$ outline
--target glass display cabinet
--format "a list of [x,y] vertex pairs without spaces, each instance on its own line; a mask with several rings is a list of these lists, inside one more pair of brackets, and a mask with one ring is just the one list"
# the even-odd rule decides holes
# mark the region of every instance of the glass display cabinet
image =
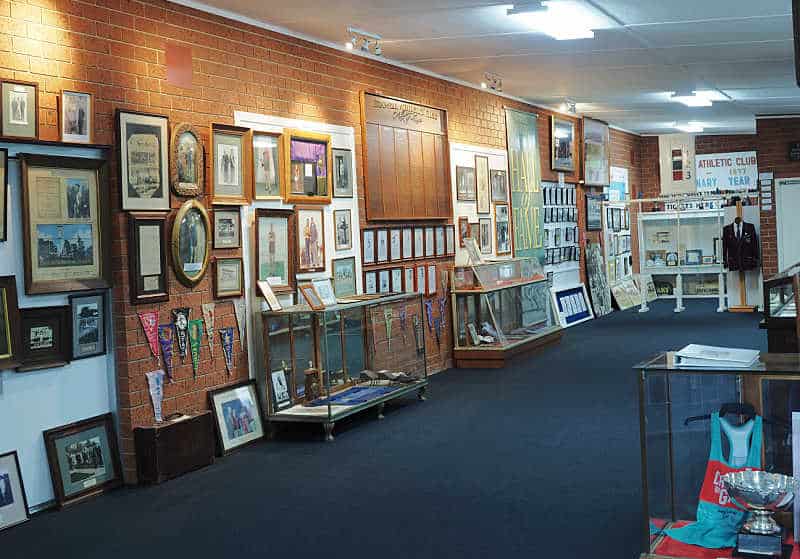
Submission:
[[[704,483],[708,463],[713,458],[731,467],[760,469],[792,476],[792,460],[791,411],[800,409],[800,355],[765,353],[751,367],[738,369],[684,368],[677,366],[673,351],[658,355],[635,366],[639,379],[641,456],[644,504],[643,533],[643,557],[663,559],[673,557],[690,558],[731,557],[731,549],[707,549],[687,540],[687,532],[678,529],[695,521],[702,488],[703,500],[727,507],[729,495],[717,478],[717,469],[712,468],[711,479]],[[793,527],[791,510],[775,514],[775,520],[791,532]],[[719,447],[711,442],[714,430],[718,433]],[[761,422],[760,434],[755,430]]]
[[551,284],[543,274],[540,263],[535,258],[521,258],[454,268],[452,298],[454,341],[454,359],[457,367],[501,368],[512,356],[560,339],[561,329],[552,306],[549,288]]
[[402,397],[415,394],[423,401],[428,381],[427,376],[424,331],[424,311],[421,295],[408,293],[366,298],[362,301],[332,306],[315,311],[302,304],[276,311],[262,311],[265,375],[263,379],[269,420],[273,422],[295,422],[318,423],[324,427],[326,440],[332,440],[335,422],[365,409],[376,407],[378,418],[382,418],[386,402]]
[[800,262],[764,282],[764,319],[761,324],[761,328],[766,329],[768,336],[768,347],[770,352],[797,353],[800,349],[798,342],[800,335],[800,325],[797,314],[797,301],[800,294]]

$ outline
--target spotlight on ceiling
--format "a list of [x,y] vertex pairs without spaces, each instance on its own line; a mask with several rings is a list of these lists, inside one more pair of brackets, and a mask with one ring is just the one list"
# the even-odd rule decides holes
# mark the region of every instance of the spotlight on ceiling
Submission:
[[711,107],[715,101],[727,101],[729,98],[719,91],[711,90],[694,90],[690,88],[677,91],[671,93],[670,100],[681,103],[689,107]]
[[673,127],[683,132],[688,133],[700,133],[704,131],[704,127],[703,123],[695,121],[690,121],[686,123],[679,123],[677,122],[673,123]]
[[503,80],[501,76],[497,74],[490,72],[485,72],[484,77],[484,81],[481,82],[481,89],[490,89],[494,91],[502,92],[503,88]]
[[365,53],[372,54],[376,56],[382,56],[382,47],[380,43],[381,36],[353,27],[348,27],[347,32],[350,38],[345,44],[346,50],[359,50]]
[[513,7],[507,10],[507,15],[526,24],[534,30],[548,35],[557,40],[569,40],[594,38],[594,30],[618,27],[618,23],[613,20],[592,5],[582,0],[541,0],[537,1],[524,1],[514,2]]

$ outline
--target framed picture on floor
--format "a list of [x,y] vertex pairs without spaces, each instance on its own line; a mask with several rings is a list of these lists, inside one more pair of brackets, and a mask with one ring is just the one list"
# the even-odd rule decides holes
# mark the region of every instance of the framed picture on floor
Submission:
[[106,354],[106,328],[107,316],[104,290],[92,293],[82,293],[78,295],[70,295],[69,301],[72,337],[72,344],[71,359],[76,360]]
[[19,364],[16,370],[22,372],[62,366],[70,362],[72,341],[70,323],[70,306],[55,306],[51,307],[26,308],[20,310],[20,319],[22,334],[22,343]]
[[302,273],[324,271],[326,267],[325,252],[324,213],[320,207],[311,206],[305,207],[296,205],[297,235],[298,244],[297,249],[299,254],[297,272]]
[[0,97],[1,103],[0,114],[2,118],[0,124],[0,136],[11,139],[38,139],[38,131],[39,108],[38,99],[38,84],[31,82],[4,80],[0,81]]
[[103,493],[120,485],[121,481],[121,467],[112,414],[108,413],[45,431],[43,435],[51,474],[56,503],[61,507],[75,503]]
[[254,132],[252,137],[253,151],[253,166],[254,200],[281,200],[281,181],[282,163],[280,155],[281,143],[279,134],[260,132]]
[[264,437],[264,429],[255,380],[251,380],[209,392],[210,405],[214,414],[218,444],[218,448],[223,455],[249,444],[256,442]]
[[88,144],[92,142],[94,117],[93,104],[93,96],[89,93],[66,90],[62,90],[59,99],[60,133],[61,141],[67,143]]
[[251,176],[252,135],[249,129],[242,127],[218,124],[211,124],[211,148],[210,152],[211,160],[212,176],[208,183],[210,196],[213,204],[218,205],[247,205],[252,197]]
[[275,293],[295,292],[295,273],[294,269],[295,257],[296,236],[295,214],[290,210],[279,210],[256,208],[256,279],[260,281],[267,281]]
[[122,196],[122,210],[165,211],[170,209],[168,150],[168,119],[162,115],[116,110],[119,145],[119,180]]
[[0,532],[29,520],[29,511],[17,451],[0,454]]
[[202,193],[205,187],[205,163],[203,143],[198,129],[187,123],[180,123],[172,128],[170,147],[170,183],[174,192],[181,196],[197,196]]

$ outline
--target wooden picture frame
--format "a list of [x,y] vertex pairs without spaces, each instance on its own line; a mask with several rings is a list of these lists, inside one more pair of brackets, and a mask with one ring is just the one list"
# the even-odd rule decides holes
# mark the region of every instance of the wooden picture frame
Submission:
[[495,204],[494,211],[495,235],[495,253],[497,256],[510,254],[512,251],[511,246],[510,209],[508,204]]
[[298,286],[298,288],[303,297],[311,309],[315,311],[324,310],[325,306],[318,294],[313,284],[309,283]]
[[393,227],[388,230],[388,244],[389,242],[388,254],[390,262],[398,262],[403,260],[403,252],[402,229],[398,227]]
[[[106,291],[97,291],[72,295],[68,298],[70,310],[71,340],[71,353],[69,358],[73,361],[107,354],[108,347],[106,333],[109,320],[106,301]],[[96,310],[91,309],[96,305]]]
[[0,518],[0,532],[30,520],[30,512],[17,451],[10,451],[0,455],[0,484],[7,485],[11,493],[6,499],[12,502],[2,504],[3,514]]
[[370,265],[376,263],[377,259],[376,246],[376,229],[364,229],[362,232],[362,241],[361,245],[362,253],[362,265]]
[[583,159],[585,186],[606,186],[610,184],[610,131],[607,122],[594,119],[583,117]]
[[389,234],[388,229],[380,228],[376,230],[376,263],[385,263],[389,261]]
[[[203,278],[207,270],[211,254],[211,239],[212,231],[207,209],[196,199],[192,199],[185,202],[178,211],[172,224],[171,243],[171,249],[173,269],[178,280],[187,287],[195,287]],[[188,245],[189,239],[182,234],[185,219],[187,228],[199,225],[204,228],[204,240],[197,236],[194,248]],[[194,256],[191,262],[185,261],[188,256],[201,247],[204,249],[203,259],[199,263]],[[191,232],[187,230],[187,234]]]
[[203,193],[205,186],[205,158],[202,137],[198,129],[189,123],[181,123],[172,127],[170,142],[170,184],[174,193],[180,196],[197,196]]
[[435,241],[435,227],[431,226],[427,226],[424,228],[425,234],[425,241],[424,258],[431,258],[435,257],[436,250]]
[[459,201],[468,201],[466,202],[476,201],[477,195],[477,178],[476,169],[472,167],[460,166],[456,166],[456,189],[457,187],[456,198]]
[[239,207],[229,206],[219,208],[213,208],[212,213],[213,222],[212,225],[212,245],[214,250],[225,249],[239,249],[242,245],[242,230],[241,213]]
[[[242,257],[216,257],[214,261],[214,297],[217,299],[239,297],[244,296],[244,263]],[[231,280],[231,274],[235,274],[238,279],[238,287],[232,288],[225,285],[220,277],[224,274],[226,282]],[[238,265],[238,272],[234,269]]]
[[377,294],[378,290],[377,271],[363,271],[363,290],[364,294]]
[[[291,204],[327,204],[331,202],[333,189],[332,174],[333,167],[331,135],[288,128],[283,131],[283,155],[284,163],[282,181],[282,189],[285,202]],[[325,177],[317,175],[322,171],[318,161],[314,163],[300,159],[292,160],[294,154],[292,142],[311,144],[324,144],[324,159],[326,166],[324,170]],[[313,183],[314,193],[309,194],[302,193],[297,189],[301,186],[306,189],[306,178],[311,179],[309,185]]]
[[267,303],[271,311],[282,311],[282,307],[268,281],[258,280],[256,282],[257,288],[261,295]]
[[[39,92],[38,83],[26,81],[4,79],[0,81],[0,138],[12,140],[37,140],[39,136]],[[12,106],[11,93],[25,93],[26,101],[20,110],[25,119],[25,124],[14,118],[16,111]],[[33,110],[28,106],[33,96]],[[5,96],[9,95],[8,102]],[[29,122],[32,116],[33,123]]]
[[128,241],[130,296],[131,304],[140,304],[162,302],[169,301],[169,289],[168,284],[166,238],[166,214],[154,212],[128,212]]
[[[212,175],[207,182],[207,192],[214,205],[248,205],[252,198],[252,133],[250,129],[243,127],[220,124],[212,124],[210,131],[210,154]],[[238,147],[239,162],[235,161],[236,154],[234,148]]]
[[0,242],[7,241],[8,225],[8,192],[9,188],[8,181],[8,150],[5,148],[0,148]]
[[480,218],[478,226],[479,228],[479,239],[480,237],[479,245],[481,254],[493,254],[492,240],[494,235],[492,233],[492,222],[491,218]]
[[465,244],[465,239],[469,237],[471,232],[470,227],[469,216],[459,216],[457,222],[458,220],[458,244],[460,248],[464,248]]
[[446,255],[451,256],[455,255],[456,251],[456,234],[455,225],[450,224],[445,226],[446,248]]
[[[213,390],[208,392],[209,406],[214,417],[215,431],[218,454],[223,455],[229,454],[240,448],[256,443],[265,438],[264,416],[261,408],[257,385],[254,379],[245,381]],[[242,416],[251,418],[246,427],[237,426],[232,423],[228,424],[228,418],[235,415],[241,420]],[[237,435],[237,431],[246,430],[247,431]],[[226,410],[230,411],[230,415],[226,415]],[[230,399],[225,400],[227,394]]]
[[[60,140],[65,143],[84,144],[92,144],[94,137],[94,97],[92,93],[62,89],[58,99],[59,129]],[[76,99],[82,99],[81,103],[85,103],[85,107],[76,106]],[[83,122],[81,122],[81,108],[83,108]]]
[[[282,200],[281,186],[284,171],[283,152],[283,144],[280,133],[253,131],[252,139],[253,154],[252,158],[253,170],[253,200]],[[274,173],[274,177],[270,176]]]
[[[111,241],[110,204],[108,197],[107,162],[103,160],[42,155],[20,154],[22,173],[23,254],[25,274],[25,292],[31,295],[109,288],[112,283],[110,246]],[[48,203],[46,209],[39,195]],[[62,199],[66,200],[66,207],[62,207]],[[79,275],[80,270],[85,270],[85,275]]]
[[334,231],[335,251],[343,251],[352,249],[352,216],[350,207],[343,209],[337,209],[333,211]]
[[[115,118],[118,147],[118,174],[121,197],[121,210],[126,211],[170,211],[170,200],[168,142],[168,119],[165,115],[117,109]],[[146,165],[140,162],[150,160],[156,154],[157,163]]]
[[354,256],[351,256],[332,260],[332,279],[334,292],[337,298],[344,298],[356,295],[357,291],[356,274],[356,260]]
[[0,276],[0,337],[0,370],[9,369],[18,365],[21,358],[22,339],[20,313],[19,311],[15,276]]
[[[297,229],[297,273],[307,273],[323,271],[326,269],[325,232],[325,213],[320,206],[295,206],[295,210]],[[319,226],[316,226],[318,220]]]
[[489,160],[487,156],[475,155],[476,202],[476,212],[479,214],[488,214],[491,210],[491,190],[490,177]]
[[[295,253],[297,228],[295,213],[291,210],[255,208],[255,239],[254,276],[257,281],[269,281],[270,286],[275,293],[295,293],[295,273],[296,260]],[[286,242],[282,243],[278,236],[285,229]],[[280,249],[285,246],[286,250],[285,260],[281,259]],[[281,224],[277,233],[275,232],[274,223]],[[285,283],[275,282],[276,279],[284,279],[285,274]],[[268,225],[272,227],[267,230]]]
[[551,115],[551,132],[550,136],[551,154],[551,170],[569,173],[574,173],[577,168],[576,161],[577,157],[576,142],[576,124],[573,120],[560,117],[556,115]]
[[333,187],[333,198],[352,198],[354,194],[354,179],[355,175],[353,167],[354,158],[352,150],[341,148],[332,148],[333,165],[332,169]]
[[51,306],[51,307],[20,308],[21,348],[20,358],[16,370],[20,372],[26,372],[62,366],[70,362],[72,340],[70,324],[70,306]]
[[414,255],[414,259],[421,259],[425,258],[424,227],[414,227],[413,230]]
[[[112,413],[108,413],[44,431],[43,435],[53,486],[56,503],[60,507],[71,505],[101,494],[121,485],[122,481],[122,469]],[[93,476],[84,471],[90,468],[82,468],[83,472],[70,473],[68,461],[71,448],[86,450],[88,444],[92,452],[89,456],[94,461]],[[65,483],[65,472],[70,475],[69,488]]]
[[499,203],[508,203],[508,191],[507,170],[490,169],[491,198],[492,202]]

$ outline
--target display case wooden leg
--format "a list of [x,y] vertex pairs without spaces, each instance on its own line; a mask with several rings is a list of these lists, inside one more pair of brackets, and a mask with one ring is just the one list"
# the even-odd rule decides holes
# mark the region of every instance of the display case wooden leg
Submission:
[[379,420],[383,420],[385,416],[384,415],[385,403],[380,403],[377,407],[377,419]]
[[418,394],[418,398],[421,402],[426,400],[426,396],[427,388],[428,387],[424,386],[419,389]]
[[333,431],[335,424],[334,422],[327,422],[323,424],[325,435],[325,442],[329,442],[334,440]]

